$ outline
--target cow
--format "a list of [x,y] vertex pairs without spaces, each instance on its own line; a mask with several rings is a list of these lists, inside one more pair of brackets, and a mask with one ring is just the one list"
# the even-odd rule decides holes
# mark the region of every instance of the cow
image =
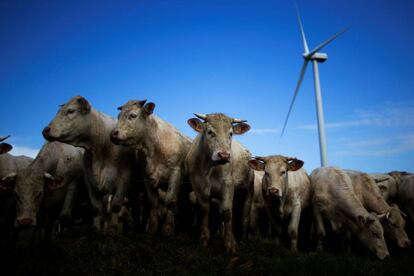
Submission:
[[406,172],[396,171],[388,173],[387,178],[381,175],[378,180],[378,184],[382,192],[390,202],[397,203],[400,207],[407,215],[411,222],[414,222],[414,174]]
[[14,148],[10,144],[3,142],[11,136],[1,136],[0,139],[0,178],[1,182],[0,189],[0,194],[4,193],[8,194],[11,190],[7,187],[7,183],[4,183],[3,178],[11,173],[13,173],[28,166],[33,160],[32,158],[25,156],[14,156],[8,153]]
[[80,187],[83,183],[83,150],[70,145],[58,142],[49,142],[44,144],[34,161],[27,167],[15,173],[13,173],[5,177],[5,182],[14,187],[14,192],[16,203],[16,217],[15,226],[20,227],[28,227],[35,226],[39,229],[44,228],[46,233],[46,237],[50,238],[54,222],[58,219],[68,222],[72,216],[72,210]]
[[[243,227],[247,227],[253,186],[253,173],[248,165],[248,161],[251,157],[251,153],[238,142],[232,139],[233,134],[240,135],[248,131],[250,127],[245,120],[231,118],[221,113],[205,114],[194,113],[197,118],[192,118],[188,120],[188,124],[198,133],[197,137],[194,139],[186,158],[186,166],[195,195],[197,203],[200,209],[201,217],[201,233],[200,238],[204,246],[207,246],[210,238],[209,220],[210,204],[212,201],[218,203],[221,219],[224,224],[224,236],[225,246],[227,251],[235,252],[237,248],[236,242],[232,227],[233,219],[235,224],[239,222]],[[241,210],[243,214],[241,219],[237,221],[238,218],[233,217],[235,209]],[[233,199],[238,207],[233,209]],[[238,195],[234,198],[235,193]]]
[[85,149],[83,162],[85,177],[85,181],[92,206],[96,212],[94,219],[94,225],[96,229],[102,230],[105,225],[108,225],[105,217],[107,208],[105,208],[107,204],[103,199],[110,198],[106,195],[111,195],[111,213],[106,215],[111,216],[110,221],[114,221],[114,219],[121,209],[126,198],[129,186],[132,181],[139,177],[135,175],[136,169],[137,156],[136,151],[120,146],[113,144],[110,140],[110,133],[116,124],[115,120],[93,108],[87,100],[81,96],[75,96],[66,103],[60,106],[58,113],[49,124],[48,126],[43,129],[42,133],[46,140],[51,141],[57,141]]
[[350,233],[356,236],[359,241],[369,250],[382,260],[389,256],[388,249],[384,238],[382,225],[377,214],[368,212],[364,207],[355,194],[350,176],[341,169],[333,167],[322,167],[314,170],[310,175],[311,185],[311,204],[314,217],[314,222],[315,230],[318,242],[318,249],[323,249],[322,242],[326,234],[324,220],[330,222],[333,232],[341,232]]
[[155,104],[151,102],[146,103],[146,100],[131,100],[119,108],[120,111],[117,124],[111,133],[111,139],[114,144],[127,146],[141,150],[145,158],[145,172],[148,179],[145,183],[148,198],[151,204],[151,208],[148,225],[148,231],[152,234],[158,230],[158,214],[164,214],[165,216],[162,231],[164,235],[169,236],[173,233],[176,209],[177,208],[178,194],[186,174],[184,170],[184,164],[185,158],[191,145],[191,139],[183,134],[172,125],[153,114],[155,108]]
[[351,178],[354,191],[355,194],[364,207],[370,212],[374,212],[379,216],[384,229],[384,234],[392,240],[396,242],[399,247],[405,248],[410,246],[410,242],[405,231],[405,221],[399,207],[395,204],[389,205],[382,196],[380,190],[373,179],[367,174],[362,172],[349,170],[344,170]]
[[13,186],[6,181],[6,177],[11,174],[16,172],[28,166],[33,160],[32,158],[25,156],[14,156],[8,153],[13,148],[10,144],[3,142],[11,136],[2,136],[0,139],[0,232],[0,236],[6,240],[7,240],[6,236],[9,236],[12,232],[15,216],[15,202],[13,196]]
[[251,221],[251,227],[255,230],[257,222],[259,211],[264,208],[270,220],[271,228],[276,230],[276,232],[280,232],[280,223],[281,219],[289,219],[288,232],[291,242],[291,251],[297,251],[298,231],[299,224],[302,211],[309,206],[310,198],[310,183],[309,178],[306,172],[302,167],[304,162],[295,158],[278,155],[263,157],[256,157],[248,162],[249,166],[255,171],[254,194],[250,217]]
[[389,204],[393,203],[397,203],[398,192],[397,179],[387,174],[375,173],[371,174],[368,175],[374,180],[378,187],[380,191],[382,196]]

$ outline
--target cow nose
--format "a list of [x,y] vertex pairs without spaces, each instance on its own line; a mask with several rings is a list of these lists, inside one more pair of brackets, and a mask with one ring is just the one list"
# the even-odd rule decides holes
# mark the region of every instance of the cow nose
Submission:
[[411,243],[410,240],[407,240],[407,242],[406,240],[404,244],[406,248],[410,247]]
[[119,140],[119,131],[117,130],[113,130],[111,133],[110,137],[112,142],[116,143],[119,142],[120,138]]
[[49,128],[51,127],[45,127],[42,132],[44,134],[42,135],[49,134],[51,129]]
[[24,218],[22,219],[18,219],[18,222],[20,226],[26,226],[24,227],[31,226],[33,225],[33,220],[29,218]]
[[225,151],[221,151],[217,153],[218,156],[221,160],[228,161],[230,160],[230,153]]
[[269,190],[269,194],[273,196],[279,196],[279,189],[274,187],[271,187],[267,190]]

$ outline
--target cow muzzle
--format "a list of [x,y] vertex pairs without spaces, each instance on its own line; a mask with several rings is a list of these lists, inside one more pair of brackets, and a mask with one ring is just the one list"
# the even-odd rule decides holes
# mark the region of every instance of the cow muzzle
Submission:
[[123,142],[122,141],[120,138],[119,131],[115,129],[111,131],[110,138],[111,142],[117,145],[119,145]]
[[400,241],[398,242],[398,246],[402,248],[406,248],[410,247],[411,243],[410,240],[407,239],[407,240]]
[[269,188],[268,189],[268,195],[274,197],[281,197],[282,195],[280,189],[279,189],[275,187],[271,187]]
[[17,219],[18,226],[25,227],[35,226],[34,225],[35,223],[33,219],[29,218],[20,218],[22,219]]
[[47,126],[47,127],[44,128],[42,132],[43,137],[47,140],[49,141],[53,141],[53,138],[50,133],[51,132],[51,128]]
[[226,151],[219,151],[216,153],[216,157],[214,161],[219,164],[225,164],[230,162],[231,158],[230,152]]

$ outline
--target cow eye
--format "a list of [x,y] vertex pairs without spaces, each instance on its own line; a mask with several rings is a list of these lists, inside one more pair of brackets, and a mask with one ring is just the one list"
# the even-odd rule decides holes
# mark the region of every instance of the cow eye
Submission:
[[129,119],[133,119],[137,118],[137,114],[132,113],[129,115]]
[[281,171],[281,174],[282,176],[286,174],[286,171]]
[[232,138],[233,134],[234,133],[230,132],[229,137]]
[[216,136],[214,132],[211,130],[209,130],[208,133],[208,135],[212,136],[210,137],[215,137]]
[[67,112],[67,114],[71,114],[75,113],[75,109],[68,109]]
[[373,231],[372,234],[375,238],[380,238],[380,236],[378,232]]

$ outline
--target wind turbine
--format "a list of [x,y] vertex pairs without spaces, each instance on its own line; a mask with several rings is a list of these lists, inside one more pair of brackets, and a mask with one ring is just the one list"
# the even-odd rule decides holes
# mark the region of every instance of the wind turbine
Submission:
[[318,63],[322,63],[326,61],[328,57],[326,53],[320,53],[319,51],[349,29],[349,27],[337,33],[313,49],[314,50],[309,51],[308,45],[303,27],[302,21],[300,16],[298,7],[296,6],[297,17],[302,38],[303,41],[304,51],[303,55],[304,61],[294,93],[284,124],[281,134],[283,136],[292,108],[301,85],[304,77],[308,62],[312,62],[313,66],[314,78],[315,92],[317,115],[318,126],[319,136],[320,154],[321,160],[321,166],[327,166],[328,163],[327,158],[327,152],[324,119],[319,73],[318,67]]

